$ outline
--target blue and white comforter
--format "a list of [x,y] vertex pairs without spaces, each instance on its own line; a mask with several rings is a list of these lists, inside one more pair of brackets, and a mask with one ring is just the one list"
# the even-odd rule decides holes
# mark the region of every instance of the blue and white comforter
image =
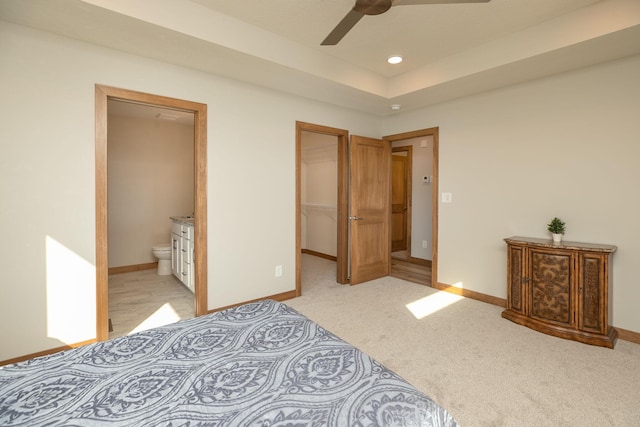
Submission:
[[457,426],[450,414],[382,365],[284,304],[268,300],[239,307],[120,338],[98,343],[5,367],[0,370],[0,425],[45,426],[254,426],[266,427],[321,426]]

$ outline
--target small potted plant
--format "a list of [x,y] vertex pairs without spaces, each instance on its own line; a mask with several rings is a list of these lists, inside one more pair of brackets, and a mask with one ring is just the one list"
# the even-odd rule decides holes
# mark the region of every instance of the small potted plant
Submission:
[[548,231],[552,233],[554,243],[560,243],[565,232],[565,222],[555,216],[547,226]]

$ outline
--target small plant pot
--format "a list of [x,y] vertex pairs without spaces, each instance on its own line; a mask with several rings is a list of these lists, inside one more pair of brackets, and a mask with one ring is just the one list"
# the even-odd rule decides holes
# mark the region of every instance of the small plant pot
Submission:
[[553,243],[558,244],[562,242],[563,234],[560,234],[552,233]]

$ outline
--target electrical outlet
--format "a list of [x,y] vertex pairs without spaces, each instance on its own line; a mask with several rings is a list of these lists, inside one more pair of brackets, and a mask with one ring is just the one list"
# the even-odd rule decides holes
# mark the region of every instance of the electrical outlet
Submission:
[[279,265],[275,266],[275,277],[281,277],[282,275],[282,265]]
[[426,248],[424,249],[428,248],[428,242],[427,240],[423,240],[422,243],[422,248]]

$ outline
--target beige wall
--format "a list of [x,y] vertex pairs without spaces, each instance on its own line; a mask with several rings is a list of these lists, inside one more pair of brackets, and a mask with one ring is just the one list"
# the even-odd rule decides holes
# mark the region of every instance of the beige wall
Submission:
[[[243,83],[80,42],[0,21],[0,109],[3,113],[0,125],[0,192],[2,196],[1,223],[17,225],[6,229],[3,238],[13,244],[0,247],[0,343],[0,360],[95,338],[95,91],[95,83],[204,103],[208,106],[207,188],[208,206],[208,308],[212,309],[295,289],[295,120],[346,129],[369,136],[381,135],[379,119],[352,111],[290,96]],[[275,265],[283,265],[283,277],[274,277]]]
[[[453,203],[439,205],[439,280],[491,295],[505,297],[506,251],[502,238],[512,235],[546,236],[545,225],[556,214],[567,221],[567,239],[616,244],[612,306],[615,326],[640,332],[640,316],[636,313],[640,292],[636,279],[636,261],[640,256],[640,198],[635,196],[634,184],[640,180],[640,128],[637,124],[640,113],[640,56],[626,59],[382,119],[135,56],[0,22],[0,108],[1,178],[3,239],[11,244],[0,247],[0,343],[0,360],[95,338],[95,215],[94,88],[97,83],[208,104],[208,308],[215,308],[291,290],[295,288],[295,120],[350,130],[354,134],[376,137],[435,126],[440,128],[440,190],[453,193]],[[283,277],[274,277],[274,265],[283,265]]]
[[614,326],[640,332],[640,318],[637,307],[640,295],[637,277],[637,261],[640,257],[640,200],[635,186],[640,180],[640,83],[640,57],[636,56],[474,96],[393,117],[385,122],[385,135],[439,125],[439,192],[452,192],[452,204],[439,203],[439,281],[495,296],[506,298],[506,248],[502,239],[514,235],[550,238],[545,226],[555,215],[567,222],[566,240],[611,244],[619,246],[613,258],[613,283],[611,301]]
[[157,243],[170,243],[171,216],[191,215],[194,210],[194,140],[193,125],[183,125],[168,121],[108,115],[108,221],[109,267],[124,266],[156,262],[150,248]]

